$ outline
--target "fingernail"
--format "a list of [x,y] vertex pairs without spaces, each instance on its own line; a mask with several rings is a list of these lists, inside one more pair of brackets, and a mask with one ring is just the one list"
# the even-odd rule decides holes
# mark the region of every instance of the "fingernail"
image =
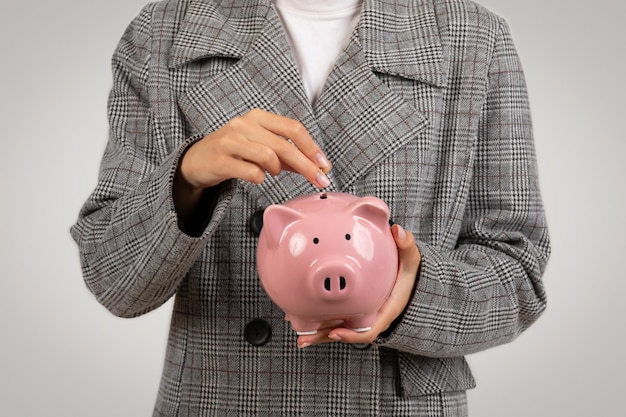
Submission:
[[400,240],[405,240],[407,236],[407,235],[404,229],[399,225],[396,227],[398,227],[397,231],[398,237]]
[[301,349],[303,349],[310,346],[312,344],[310,343],[304,343],[298,346]]
[[317,183],[322,187],[320,188],[324,188],[330,185],[330,181],[326,175],[324,173],[320,172],[319,172],[316,177],[316,179]]
[[330,334],[329,333],[328,338],[336,341],[340,341],[342,340],[341,336],[340,336],[336,334]]
[[328,168],[330,165],[330,163],[326,157],[320,151],[315,157],[317,163],[320,168]]

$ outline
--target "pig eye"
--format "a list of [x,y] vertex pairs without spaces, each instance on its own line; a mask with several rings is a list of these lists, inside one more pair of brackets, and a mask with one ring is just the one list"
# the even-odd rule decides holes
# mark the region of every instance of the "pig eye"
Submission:
[[318,244],[319,242],[319,240],[316,236],[313,240],[314,245],[315,244]]
[[351,235],[350,234],[346,234],[345,237],[346,240],[350,240],[351,239]]

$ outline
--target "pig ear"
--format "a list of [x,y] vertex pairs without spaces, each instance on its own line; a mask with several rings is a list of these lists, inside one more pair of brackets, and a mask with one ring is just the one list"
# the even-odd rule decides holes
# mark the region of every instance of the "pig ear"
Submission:
[[262,233],[266,235],[269,245],[274,248],[278,246],[281,240],[287,227],[303,218],[303,214],[297,210],[281,205],[271,205],[264,210],[263,219],[263,224]]
[[389,226],[390,213],[387,205],[381,200],[375,197],[370,196],[361,198],[348,205],[348,210],[355,216],[360,217],[372,223],[379,228],[382,229]]

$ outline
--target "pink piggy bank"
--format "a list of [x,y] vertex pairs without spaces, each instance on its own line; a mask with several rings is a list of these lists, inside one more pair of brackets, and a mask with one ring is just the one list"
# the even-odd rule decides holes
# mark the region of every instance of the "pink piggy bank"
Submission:
[[379,309],[390,293],[397,275],[398,261],[398,251],[389,227],[389,209],[383,201],[375,197],[358,197],[348,194],[331,192],[306,195],[293,199],[281,205],[271,205],[264,212],[257,252],[257,267],[261,283],[267,294],[287,315],[294,330],[300,335],[315,334],[322,323],[328,320],[343,320],[346,326],[357,331],[369,331]]

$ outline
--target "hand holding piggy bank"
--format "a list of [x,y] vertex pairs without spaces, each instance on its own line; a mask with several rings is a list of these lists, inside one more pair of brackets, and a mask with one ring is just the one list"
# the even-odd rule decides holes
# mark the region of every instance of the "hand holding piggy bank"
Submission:
[[263,225],[259,238],[257,253],[257,266],[260,279],[267,294],[288,316],[297,335],[315,334],[322,323],[331,320],[343,320],[346,326],[356,331],[369,331],[379,309],[389,295],[394,285],[398,269],[398,250],[389,227],[389,209],[383,201],[375,197],[358,197],[343,193],[318,193],[295,198],[281,205],[268,206],[263,215]]

